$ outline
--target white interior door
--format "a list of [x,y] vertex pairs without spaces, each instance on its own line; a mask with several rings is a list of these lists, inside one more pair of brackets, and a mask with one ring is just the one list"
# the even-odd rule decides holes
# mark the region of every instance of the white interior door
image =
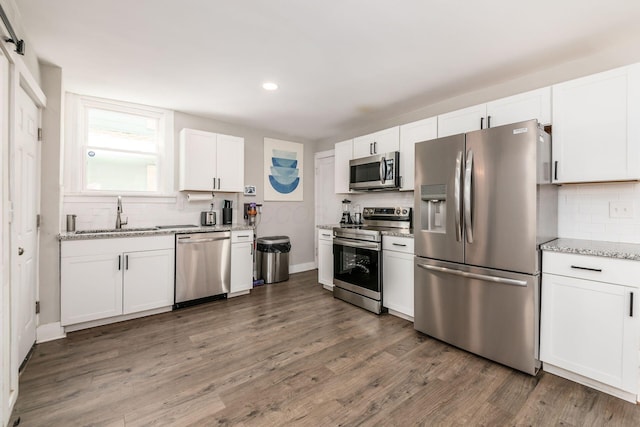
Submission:
[[14,260],[12,272],[12,287],[17,296],[17,323],[16,327],[18,352],[16,364],[22,363],[36,339],[36,317],[35,310],[37,278],[37,225],[36,221],[39,191],[38,178],[39,171],[37,134],[38,124],[38,108],[29,96],[22,88],[18,88],[16,95],[16,131],[14,165],[14,173],[12,177],[12,199],[15,211],[13,224],[15,240],[11,244],[11,256]]

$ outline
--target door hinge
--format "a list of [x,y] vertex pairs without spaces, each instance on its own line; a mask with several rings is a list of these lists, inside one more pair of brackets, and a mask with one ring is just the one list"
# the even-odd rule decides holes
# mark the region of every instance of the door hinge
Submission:
[[41,214],[37,214],[36,217],[36,227],[39,228],[40,228],[41,224]]
[[35,304],[35,313],[38,314],[40,313],[40,301],[36,301]]
[[38,141],[42,141],[43,137],[43,132],[42,128],[38,128],[37,135],[37,139]]

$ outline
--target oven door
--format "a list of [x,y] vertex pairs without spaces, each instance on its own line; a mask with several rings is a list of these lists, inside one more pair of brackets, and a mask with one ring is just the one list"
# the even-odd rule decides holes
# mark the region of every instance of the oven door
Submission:
[[333,242],[334,270],[334,285],[352,292],[377,300],[381,300],[381,247],[380,243],[338,238],[334,238]]

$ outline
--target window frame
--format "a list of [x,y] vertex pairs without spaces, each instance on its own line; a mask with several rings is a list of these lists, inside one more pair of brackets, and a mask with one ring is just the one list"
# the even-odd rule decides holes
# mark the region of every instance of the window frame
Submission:
[[[174,195],[174,128],[173,111],[137,104],[82,95],[66,93],[67,100],[66,104],[69,114],[65,115],[65,125],[68,130],[65,147],[64,177],[65,195],[110,196],[118,195],[144,197],[165,197]],[[158,127],[159,137],[157,155],[157,168],[158,174],[157,191],[127,191],[86,189],[86,151],[89,146],[87,139],[88,110],[92,108],[128,114],[133,114],[158,120]],[[127,150],[116,150],[122,152]]]

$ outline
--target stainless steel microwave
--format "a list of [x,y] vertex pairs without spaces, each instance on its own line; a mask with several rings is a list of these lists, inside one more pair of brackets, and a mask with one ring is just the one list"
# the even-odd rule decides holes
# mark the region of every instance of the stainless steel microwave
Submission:
[[400,153],[397,151],[357,159],[349,160],[349,166],[350,170],[349,177],[349,189],[358,191],[373,190],[388,190],[399,189],[400,185],[399,160]]

